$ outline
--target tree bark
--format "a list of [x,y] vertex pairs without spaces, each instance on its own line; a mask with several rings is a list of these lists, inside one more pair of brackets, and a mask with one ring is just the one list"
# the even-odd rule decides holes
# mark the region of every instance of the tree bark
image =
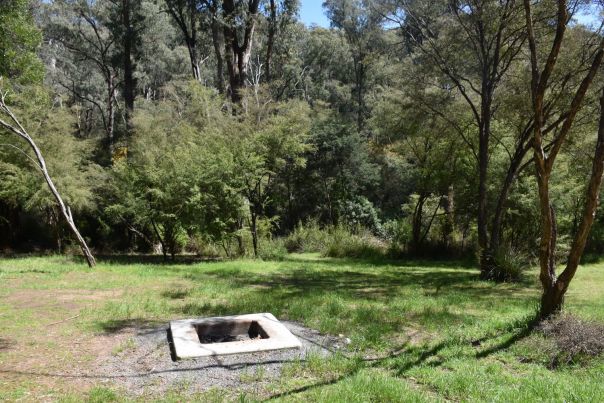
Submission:
[[79,232],[72,216],[70,208],[65,204],[49,174],[45,160],[40,150],[34,141],[7,105],[5,101],[5,94],[2,94],[0,100],[0,110],[9,116],[14,125],[0,118],[0,125],[6,129],[17,135],[26,141],[36,156],[37,166],[41,171],[46,182],[59,207],[59,208],[69,227],[76,239],[85,257],[89,267],[94,267],[96,262],[86,242]]
[[268,33],[267,40],[267,45],[265,65],[265,80],[269,83],[271,80],[271,67],[273,50],[275,37],[277,29],[277,12],[276,7],[275,0],[270,0],[269,3]]
[[216,61],[216,86],[220,94],[225,93],[224,70],[224,59],[222,49],[222,39],[220,33],[220,23],[218,19],[218,13],[216,4],[213,1],[210,5],[211,23],[212,39]]
[[564,296],[576,272],[593,224],[599,200],[599,196],[604,170],[604,89],[600,101],[600,118],[598,132],[598,136],[592,166],[592,171],[586,194],[586,198],[584,209],[578,229],[575,234],[565,269],[555,281],[548,281],[549,288],[544,288],[541,304],[540,315],[543,319],[547,317],[561,309],[564,300]]
[[168,11],[180,29],[185,41],[189,55],[193,78],[197,81],[201,81],[200,63],[197,39],[197,23],[198,21],[197,0],[166,0]]
[[160,233],[154,220],[151,220],[152,226],[156,235],[161,246],[163,258],[164,261],[167,261],[167,248],[165,243]]
[[419,194],[418,200],[416,204],[412,218],[412,235],[411,248],[413,253],[419,253],[421,249],[422,238],[421,233],[422,235],[423,207],[428,197],[425,193]]
[[526,143],[522,135],[520,140],[513,155],[509,165],[497,199],[497,203],[495,208],[491,226],[489,249],[491,255],[495,253],[500,248],[503,218],[505,211],[505,203],[507,202],[510,191],[513,184],[523,167],[522,163],[530,148]]
[[250,226],[250,230],[252,237],[253,249],[254,253],[254,257],[258,258],[258,244],[257,223],[257,215],[253,206],[251,204],[250,207],[250,213],[251,219]]
[[540,205],[541,235],[539,256],[540,264],[540,278],[543,289],[540,310],[540,316],[543,320],[561,309],[566,291],[575,274],[586,243],[595,215],[604,167],[604,92],[600,100],[600,118],[597,143],[592,164],[592,171],[588,186],[584,207],[584,212],[568,256],[568,262],[562,274],[557,278],[555,270],[556,220],[549,193],[549,183],[555,160],[570,130],[587,91],[602,63],[604,56],[604,38],[601,39],[586,74],[574,94],[559,130],[546,153],[543,145],[544,125],[545,121],[544,104],[545,95],[550,85],[549,80],[559,55],[569,18],[566,1],[558,0],[556,31],[552,46],[542,70],[539,67],[530,0],[524,0],[526,23],[530,54],[531,72],[531,91],[534,116],[533,146]]
[[[240,103],[242,98],[241,91],[246,85],[248,67],[251,54],[257,14],[258,14],[259,0],[249,0],[244,17],[237,15],[236,6],[234,0],[223,0],[223,17],[225,21],[223,31],[225,46],[225,58],[229,80],[229,94],[233,103]],[[239,41],[238,28],[243,32],[242,42]],[[238,27],[240,19],[242,26]]]
[[134,67],[132,60],[132,55],[135,37],[131,19],[131,0],[122,0],[122,22],[124,30],[123,43],[123,52],[124,84],[123,91],[126,113],[127,132],[131,133],[131,118],[134,110],[135,90]]

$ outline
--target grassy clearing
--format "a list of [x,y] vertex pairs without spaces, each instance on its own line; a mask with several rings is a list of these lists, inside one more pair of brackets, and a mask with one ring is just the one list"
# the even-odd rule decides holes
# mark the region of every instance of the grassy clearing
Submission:
[[[127,334],[120,339],[123,330],[133,326],[160,324],[175,318],[269,311],[281,318],[295,320],[326,333],[344,335],[352,340],[351,352],[324,359],[317,357],[289,364],[280,380],[242,397],[235,391],[212,390],[200,396],[181,396],[178,391],[165,396],[145,396],[168,401],[195,400],[201,401],[275,398],[283,400],[378,401],[486,400],[491,401],[598,401],[604,396],[604,360],[596,359],[586,364],[548,369],[543,337],[527,333],[527,324],[535,313],[538,294],[533,278],[521,284],[492,284],[478,281],[478,273],[465,263],[359,261],[322,258],[314,254],[290,255],[281,262],[241,261],[188,264],[147,264],[124,261],[103,261],[93,272],[65,257],[0,260],[0,400],[54,400],[93,401],[124,400],[127,393],[99,381],[57,376],[71,367],[73,374],[90,367],[103,354],[115,354],[133,346]],[[582,317],[604,321],[604,264],[592,264],[581,268],[568,296],[568,311]],[[252,383],[264,375],[256,370],[244,377]],[[83,340],[82,344],[65,348],[69,336]]]

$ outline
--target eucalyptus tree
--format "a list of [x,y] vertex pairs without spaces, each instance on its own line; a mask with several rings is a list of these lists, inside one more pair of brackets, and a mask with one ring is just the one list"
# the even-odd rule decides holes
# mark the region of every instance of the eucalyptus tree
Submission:
[[201,12],[206,2],[198,0],[165,0],[167,10],[180,30],[187,48],[189,55],[191,69],[193,78],[198,81],[202,81],[201,69],[201,65],[204,59],[201,53],[200,35],[203,28],[201,25]]
[[99,111],[110,155],[114,152],[116,141],[116,125],[118,112],[118,92],[120,84],[120,66],[114,62],[119,52],[117,38],[109,27],[110,10],[109,3],[86,0],[58,0],[47,6],[47,16],[48,20],[45,29],[45,35],[53,50],[51,73],[56,85],[68,91],[75,99],[92,105]]
[[142,8],[142,0],[110,0],[112,5],[108,22],[108,28],[112,31],[112,35],[116,38],[117,45],[116,58],[121,68],[123,75],[122,88],[125,110],[125,117],[128,131],[130,131],[131,123],[131,118],[134,108],[134,103],[136,95],[136,82],[135,77],[136,61],[140,56],[140,35],[145,23]]
[[342,31],[349,45],[352,61],[354,76],[353,98],[356,104],[356,121],[358,130],[362,131],[369,112],[365,98],[365,94],[368,89],[368,76],[377,58],[376,52],[379,50],[383,37],[382,23],[384,19],[382,15],[373,9],[369,0],[326,0],[324,4],[332,26]]
[[268,4],[264,7],[266,23],[266,46],[264,62],[264,80],[270,82],[273,77],[273,56],[275,52],[277,38],[280,42],[284,42],[284,37],[296,22],[296,17],[299,7],[299,0],[268,0]]
[[490,148],[492,144],[492,121],[497,107],[496,96],[503,79],[522,49],[526,38],[522,25],[522,7],[513,0],[497,1],[492,0],[439,2],[428,3],[410,0],[394,0],[395,11],[391,21],[399,23],[403,34],[412,51],[418,51],[423,57],[423,63],[431,63],[450,81],[450,85],[466,103],[473,117],[476,130],[477,147],[476,152],[476,168],[479,179],[478,188],[477,229],[479,246],[481,254],[481,274],[483,278],[493,277],[491,253],[489,249],[488,206],[488,191]]

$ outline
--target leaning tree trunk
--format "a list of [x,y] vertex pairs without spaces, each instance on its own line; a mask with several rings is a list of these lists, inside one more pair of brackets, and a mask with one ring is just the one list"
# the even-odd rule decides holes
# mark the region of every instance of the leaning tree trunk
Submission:
[[48,186],[56,201],[63,216],[81,248],[89,267],[94,267],[96,263],[94,258],[84,239],[79,232],[73,219],[70,208],[65,204],[49,174],[44,157],[34,141],[10,109],[5,102],[5,94],[2,94],[0,101],[0,110],[9,116],[13,123],[12,124],[0,118],[0,126],[1,126],[17,135],[26,141],[35,154],[37,161],[37,166],[41,171]]
[[565,270],[557,278],[555,270],[556,223],[555,213],[551,203],[549,188],[549,181],[552,175],[554,163],[568,135],[585,96],[592,82],[596,76],[604,59],[604,38],[601,39],[586,74],[575,92],[560,129],[546,151],[543,142],[545,115],[545,96],[550,86],[549,79],[556,64],[565,34],[566,28],[570,20],[566,0],[558,0],[556,31],[550,52],[542,70],[539,67],[538,56],[530,0],[524,0],[528,44],[529,44],[532,77],[531,82],[531,90],[534,119],[533,141],[534,157],[539,194],[541,226],[541,234],[539,258],[540,262],[540,278],[543,288],[540,312],[540,316],[543,320],[561,309],[566,291],[575,274],[586,244],[589,233],[595,217],[604,166],[604,92],[600,100],[600,119],[597,140],[582,218],[572,244]]
[[548,281],[546,284],[550,286],[546,288],[544,283],[544,291],[542,296],[540,312],[540,317],[547,317],[561,309],[564,300],[564,296],[572,279],[576,272],[588,238],[590,230],[593,224],[599,199],[600,188],[604,171],[604,89],[600,101],[600,117],[597,141],[592,166],[592,171],[586,194],[586,201],[582,217],[574,238],[566,267],[559,277],[553,281]]

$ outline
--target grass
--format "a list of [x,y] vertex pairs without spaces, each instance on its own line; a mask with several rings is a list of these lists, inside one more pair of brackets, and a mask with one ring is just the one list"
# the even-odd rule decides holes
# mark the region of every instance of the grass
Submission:
[[[299,321],[322,332],[351,338],[350,352],[327,358],[316,357],[287,365],[281,378],[253,393],[240,395],[238,391],[211,390],[199,396],[184,396],[177,390],[164,396],[145,396],[145,400],[181,401],[186,400],[212,401],[231,400],[251,401],[270,397],[288,401],[469,401],[598,401],[604,394],[604,360],[599,358],[580,366],[564,366],[555,370],[548,369],[543,337],[528,332],[528,324],[536,312],[538,293],[535,272],[521,284],[494,284],[478,281],[478,272],[466,263],[413,261],[397,262],[322,258],[313,254],[293,254],[278,262],[245,260],[224,262],[167,264],[126,260],[103,260],[94,271],[67,257],[0,259],[0,400],[124,401],[128,393],[105,383],[81,386],[72,378],[50,379],[39,374],[65,370],[67,366],[86,368],[95,360],[94,351],[63,348],[65,339],[76,336],[92,344],[103,338],[111,340],[107,355],[133,348],[131,339],[111,339],[130,326],[163,324],[174,318],[257,312],[271,312],[280,318]],[[567,310],[578,316],[604,322],[604,263],[581,267],[567,297]],[[243,381],[252,383],[263,377],[264,373],[250,370]]]

